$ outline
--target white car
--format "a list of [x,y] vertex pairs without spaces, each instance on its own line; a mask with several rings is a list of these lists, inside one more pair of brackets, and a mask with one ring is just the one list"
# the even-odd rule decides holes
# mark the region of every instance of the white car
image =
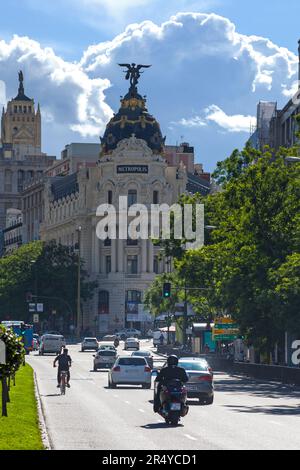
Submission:
[[97,351],[99,347],[98,343],[97,338],[93,338],[87,337],[88,338],[84,338],[81,344],[81,351],[83,352],[87,350],[93,350]]
[[140,343],[138,339],[136,338],[127,338],[125,341],[124,346],[124,350],[133,349],[139,350],[140,348]]
[[39,347],[39,355],[43,355],[47,353],[51,353],[60,354],[62,350],[62,348],[66,346],[65,338],[61,335],[46,334],[42,336],[41,341]]
[[133,328],[124,328],[116,333],[116,335],[120,337],[123,340],[130,337],[141,337],[141,331]]
[[94,356],[94,366],[93,368],[95,372],[99,369],[110,369],[114,364],[116,359],[117,353],[115,349],[111,349],[105,348],[101,349],[101,347]]
[[99,347],[98,351],[101,350],[111,350],[116,351],[116,346],[115,348],[114,343],[99,343]]
[[149,389],[151,388],[151,369],[147,363],[146,359],[144,357],[124,356],[119,356],[111,370],[108,373],[108,388],[116,388],[117,385],[142,385],[142,388]]

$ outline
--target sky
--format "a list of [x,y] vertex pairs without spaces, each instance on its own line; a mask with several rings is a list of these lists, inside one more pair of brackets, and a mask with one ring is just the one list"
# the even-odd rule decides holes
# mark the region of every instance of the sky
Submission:
[[44,0],[0,0],[0,106],[17,94],[19,69],[24,71],[26,94],[41,104],[43,124],[43,151],[58,157],[65,145],[74,142],[99,142],[99,136],[103,135],[107,122],[118,109],[120,97],[127,92],[128,86],[118,62],[130,62],[152,64],[151,68],[146,70],[140,81],[139,92],[147,95],[148,110],[159,122],[167,143],[175,145],[185,140],[195,147],[197,162],[203,163],[206,171],[213,171],[217,162],[229,156],[233,149],[242,148],[256,122],[256,106],[259,100],[276,101],[281,108],[292,95],[297,85],[297,49],[300,36],[299,18],[300,8],[299,0],[253,0],[249,2],[237,0]]

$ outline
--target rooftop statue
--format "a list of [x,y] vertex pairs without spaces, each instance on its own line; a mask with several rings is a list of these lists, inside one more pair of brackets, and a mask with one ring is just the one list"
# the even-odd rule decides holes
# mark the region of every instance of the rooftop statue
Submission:
[[138,83],[138,81],[142,72],[141,73],[141,68],[148,68],[152,66],[150,65],[137,65],[134,63],[130,64],[117,64],[122,67],[127,67],[127,70],[123,72],[127,74],[126,75],[125,79],[130,81],[131,88],[135,88]]

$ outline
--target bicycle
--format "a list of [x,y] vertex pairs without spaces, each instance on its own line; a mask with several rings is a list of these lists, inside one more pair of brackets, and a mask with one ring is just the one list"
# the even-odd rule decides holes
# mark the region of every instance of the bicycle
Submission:
[[67,379],[67,371],[61,371],[60,378],[60,387],[61,395],[65,395],[66,391]]

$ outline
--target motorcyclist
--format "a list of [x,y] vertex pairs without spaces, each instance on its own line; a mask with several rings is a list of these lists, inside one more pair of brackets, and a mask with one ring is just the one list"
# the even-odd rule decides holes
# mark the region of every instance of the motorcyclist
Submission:
[[188,382],[189,378],[184,368],[178,366],[178,357],[175,355],[170,355],[167,360],[167,366],[162,368],[156,377],[155,381],[158,385],[156,391],[154,395],[154,412],[156,413],[159,411],[161,403],[160,402],[160,394],[162,385],[166,385],[169,382],[173,380],[179,380],[183,383]]
[[118,337],[116,336],[114,340],[114,346],[117,347],[119,346],[119,342],[120,342]]
[[55,359],[52,367],[56,367],[56,363],[58,362],[58,366],[57,381],[58,383],[57,388],[61,387],[60,386],[60,379],[61,371],[66,371],[67,373],[67,387],[70,388],[70,383],[69,385],[70,379],[70,368],[72,364],[72,360],[70,356],[68,354],[68,349],[64,347],[63,352],[63,353],[58,355]]

